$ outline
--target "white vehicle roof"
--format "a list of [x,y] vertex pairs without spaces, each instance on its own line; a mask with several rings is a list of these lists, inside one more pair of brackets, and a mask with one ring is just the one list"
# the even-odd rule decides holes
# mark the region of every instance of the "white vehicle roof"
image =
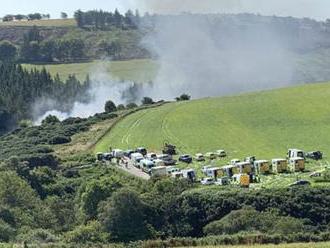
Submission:
[[280,162],[285,161],[287,160],[282,158],[278,158],[276,159],[272,159],[272,162]]
[[290,160],[304,160],[304,158],[300,157],[292,157],[294,158],[290,158]]
[[201,153],[196,153],[198,154],[194,155],[199,157],[200,156],[205,156]]
[[166,169],[166,166],[156,166],[158,167],[154,167],[151,169],[156,170]]
[[184,169],[186,170],[182,170],[182,172],[186,173],[190,172],[194,172],[195,174],[195,170],[193,169]]
[[231,165],[225,165],[227,166],[223,166],[222,169],[227,169],[234,168],[237,166]]
[[225,152],[225,150],[217,150],[216,152],[220,153]]
[[143,164],[149,165],[154,164],[154,162],[148,159],[144,159],[139,162],[141,163],[145,163]]
[[250,165],[250,162],[239,162],[241,163],[237,163],[236,166],[249,165]]
[[142,157],[144,156],[140,153],[133,153],[132,152],[131,157]]
[[221,170],[221,168],[219,167],[213,167],[206,169],[209,170],[213,170],[211,171]]
[[113,149],[113,152],[123,152],[123,150],[119,149]]

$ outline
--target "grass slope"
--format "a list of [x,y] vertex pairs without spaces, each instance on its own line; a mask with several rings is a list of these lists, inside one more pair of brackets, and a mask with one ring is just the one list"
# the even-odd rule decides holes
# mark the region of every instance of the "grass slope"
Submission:
[[73,19],[52,19],[48,20],[43,20],[23,21],[18,21],[4,22],[0,22],[0,27],[4,27],[23,26],[21,27],[30,26],[51,27],[69,27],[76,26],[76,21]]
[[154,61],[147,59],[134,59],[136,60],[118,61],[96,61],[84,63],[59,64],[47,65],[38,65],[24,64],[25,68],[31,69],[35,67],[38,69],[44,67],[53,75],[59,74],[61,78],[65,79],[71,74],[75,74],[80,80],[84,80],[88,74],[92,76],[96,75],[101,72],[102,73],[106,73],[110,75],[116,79],[123,80],[129,80],[139,82],[147,82],[155,78],[158,66]]
[[[181,153],[187,153],[194,154],[198,152],[204,153],[224,148],[229,154],[228,159],[245,157],[251,155],[255,155],[261,159],[270,159],[280,157],[285,157],[288,148],[300,148],[307,151],[319,149],[328,155],[330,151],[329,143],[330,137],[330,82],[321,84],[315,84],[237,96],[217,98],[210,98],[180,103],[171,103],[155,109],[144,110],[127,117],[121,122],[96,145],[95,152],[106,151],[109,147],[126,149],[144,146],[159,153],[165,140],[177,145]],[[268,186],[276,185],[280,181],[287,184],[295,180],[296,175],[282,176],[273,175],[264,179]],[[310,169],[315,170],[320,169],[320,164],[314,163]],[[223,165],[228,161],[218,161],[218,165]],[[200,168],[202,164],[194,164],[195,168]],[[326,158],[323,163],[327,162]]]

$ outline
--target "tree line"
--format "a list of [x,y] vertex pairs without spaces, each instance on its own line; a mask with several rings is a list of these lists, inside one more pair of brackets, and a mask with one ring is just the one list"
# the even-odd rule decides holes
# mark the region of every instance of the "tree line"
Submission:
[[74,13],[74,17],[76,21],[79,28],[92,27],[96,29],[103,30],[110,30],[114,28],[127,29],[134,29],[138,28],[141,18],[138,10],[136,10],[134,14],[132,10],[128,10],[123,16],[117,9],[113,12],[109,12],[101,10],[93,10],[85,12],[78,10]]
[[[74,76],[70,76],[65,82],[61,81],[58,75],[53,78],[44,68],[40,71],[35,69],[30,71],[26,70],[20,65],[9,63],[0,63],[0,110],[2,110],[2,117],[9,121],[11,116],[16,118],[14,119],[30,119],[33,117],[32,108],[31,108],[36,101],[43,98],[52,100],[60,103],[58,107],[59,109],[64,111],[70,109],[73,103],[78,100],[84,101],[88,98],[85,94],[90,84],[88,77],[84,83],[79,82]],[[47,106],[41,106],[40,111],[47,111]]]
[[51,18],[50,14],[32,13],[27,15],[17,14],[13,14],[5,15],[2,19],[3,22],[18,21],[26,20],[30,21],[34,20],[49,19]]

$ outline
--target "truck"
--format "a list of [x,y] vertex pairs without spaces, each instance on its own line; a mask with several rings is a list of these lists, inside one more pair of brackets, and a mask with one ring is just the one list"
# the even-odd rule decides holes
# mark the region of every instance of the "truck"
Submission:
[[158,166],[156,167],[152,167],[150,172],[150,176],[153,177],[162,177],[167,176],[167,171],[165,166]]
[[124,151],[119,149],[115,149],[111,151],[113,158],[115,158],[119,159],[124,157]]
[[237,165],[235,164],[242,162],[238,159],[233,159],[230,161],[230,165]]
[[187,170],[183,170],[181,171],[183,175],[183,177],[187,179],[192,182],[196,181],[196,175],[195,170],[191,169],[185,169]]
[[286,159],[276,158],[278,159],[272,159],[272,171],[275,173],[283,173],[288,172],[288,163]]
[[147,154],[147,149],[143,147],[140,147],[136,149],[136,153],[139,153],[143,155],[144,156],[148,155]]
[[301,172],[305,170],[305,159],[301,157],[294,157],[289,159],[289,165],[292,172]]
[[238,168],[234,165],[229,165],[222,167],[222,169],[224,173],[224,175],[230,178],[234,175],[237,174],[239,174],[239,172]]
[[256,160],[254,163],[254,168],[256,173],[259,174],[269,174],[271,172],[270,168],[269,161],[265,160]]

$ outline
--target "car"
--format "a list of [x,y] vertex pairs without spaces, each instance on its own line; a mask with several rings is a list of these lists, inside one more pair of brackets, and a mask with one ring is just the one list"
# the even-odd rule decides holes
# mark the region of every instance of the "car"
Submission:
[[135,152],[137,153],[141,153],[144,157],[145,156],[147,155],[147,151],[146,148],[142,147],[138,147],[140,148],[137,148]]
[[310,174],[310,177],[313,178],[317,178],[322,177],[322,172],[313,172],[314,173]]
[[323,155],[321,151],[311,151],[313,152],[308,152],[306,155],[307,158],[315,160],[321,160],[323,157]]
[[125,151],[124,152],[124,156],[128,158],[131,158],[131,154],[132,154],[136,151],[132,150],[127,150]]
[[307,186],[311,184],[309,181],[305,180],[299,180],[289,185],[289,187],[300,186]]
[[162,160],[164,162],[165,166],[169,166],[174,165],[178,162],[177,161],[173,159],[171,155],[165,154],[159,154],[161,155],[157,155],[157,159]]
[[192,163],[192,157],[190,155],[186,154],[185,155],[181,155],[179,158],[179,161],[186,163]]
[[213,160],[217,158],[217,155],[216,154],[212,152],[209,152],[205,154],[205,157],[208,159]]
[[224,151],[226,150],[218,150],[215,152],[218,157],[223,158],[227,156],[226,152]]
[[205,158],[203,154],[199,153],[195,155],[195,160],[199,162],[205,161]]
[[235,164],[242,162],[238,159],[232,159],[230,162],[231,165],[237,165]]
[[215,183],[215,182],[213,178],[205,178],[201,180],[201,184],[204,185],[211,185]]
[[158,158],[157,157],[156,153],[148,153],[146,156],[146,158],[150,160],[154,160]]

